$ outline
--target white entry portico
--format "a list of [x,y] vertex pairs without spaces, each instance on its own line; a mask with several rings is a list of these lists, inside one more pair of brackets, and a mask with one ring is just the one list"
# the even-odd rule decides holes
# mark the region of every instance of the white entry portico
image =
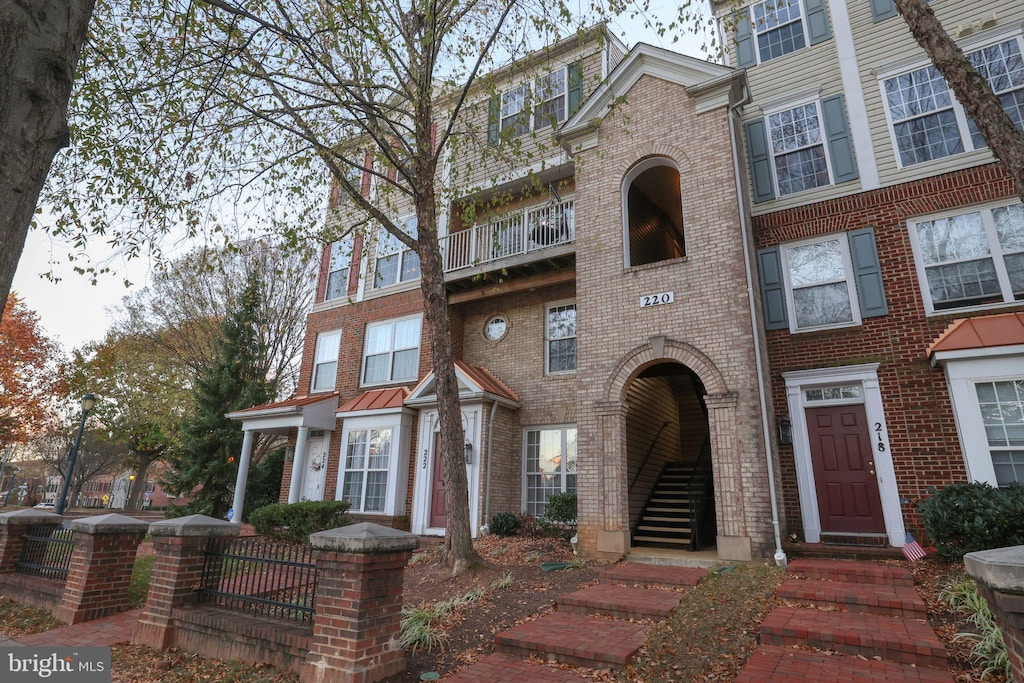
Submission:
[[288,498],[289,503],[297,502],[303,497],[304,485],[309,468],[308,457],[311,430],[321,433],[317,436],[325,449],[329,448],[330,436],[336,426],[335,413],[338,406],[338,397],[337,393],[301,397],[233,412],[226,415],[231,419],[240,421],[244,435],[233,501],[233,523],[241,523],[249,467],[256,433],[266,433],[286,436],[293,430],[297,430],[297,435],[294,456],[291,463],[291,479]]

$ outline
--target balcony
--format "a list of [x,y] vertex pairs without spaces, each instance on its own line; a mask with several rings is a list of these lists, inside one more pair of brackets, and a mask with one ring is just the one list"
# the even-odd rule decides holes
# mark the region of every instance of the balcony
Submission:
[[500,270],[513,270],[528,274],[542,269],[559,268],[574,263],[575,245],[574,200],[570,198],[559,202],[553,201],[493,217],[485,224],[450,234],[440,240],[446,280],[449,285]]

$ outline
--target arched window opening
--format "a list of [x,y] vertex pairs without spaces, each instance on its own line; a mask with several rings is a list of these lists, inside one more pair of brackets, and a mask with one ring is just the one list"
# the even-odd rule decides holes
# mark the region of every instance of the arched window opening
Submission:
[[637,266],[681,257],[685,255],[685,249],[679,171],[673,167],[659,164],[642,170],[630,182],[627,193],[628,246],[627,266]]

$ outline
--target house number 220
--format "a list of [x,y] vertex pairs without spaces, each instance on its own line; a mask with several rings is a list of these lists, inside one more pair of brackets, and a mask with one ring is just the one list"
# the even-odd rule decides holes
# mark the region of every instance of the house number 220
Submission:
[[879,452],[886,452],[886,446],[883,439],[882,432],[882,425],[879,421],[874,424],[874,428],[876,435],[877,442],[876,443],[876,450]]
[[640,307],[647,307],[673,303],[674,301],[674,292],[664,292],[662,293],[646,295],[640,297]]

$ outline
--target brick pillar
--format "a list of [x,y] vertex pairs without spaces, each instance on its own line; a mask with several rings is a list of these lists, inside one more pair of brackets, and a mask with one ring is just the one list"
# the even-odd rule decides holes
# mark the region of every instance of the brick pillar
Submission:
[[319,574],[312,648],[301,671],[302,683],[374,683],[405,670],[406,662],[399,644],[404,572],[413,550],[418,547],[418,538],[408,533],[370,523],[359,524],[314,534],[310,538]]
[[155,559],[146,604],[132,637],[132,642],[158,649],[166,649],[173,644],[174,626],[171,616],[174,609],[195,602],[197,594],[196,589],[200,582],[205,558],[204,554],[212,537],[237,537],[240,525],[202,515],[193,515],[184,517],[156,522],[149,526],[154,545]]
[[1024,545],[970,553],[964,556],[965,566],[969,575],[977,580],[981,593],[987,600],[1001,628],[1008,653],[1014,680],[1024,682]]
[[119,514],[108,514],[71,521],[66,525],[72,530],[74,546],[62,601],[54,610],[53,617],[71,625],[91,620],[130,609],[128,590],[138,547],[150,524]]
[[49,525],[55,528],[62,523],[63,517],[44,510],[25,509],[16,511],[0,514],[0,574],[14,572],[21,555],[26,528],[31,525]]

